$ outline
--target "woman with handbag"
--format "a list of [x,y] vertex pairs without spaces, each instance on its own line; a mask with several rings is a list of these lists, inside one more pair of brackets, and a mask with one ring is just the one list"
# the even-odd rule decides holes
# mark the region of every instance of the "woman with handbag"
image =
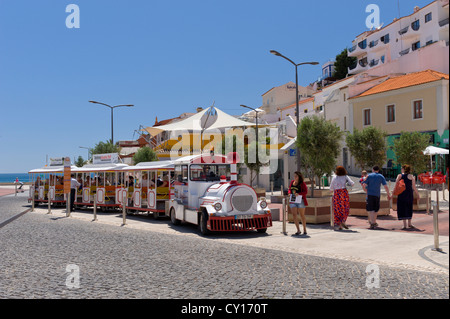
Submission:
[[413,207],[413,193],[416,193],[418,200],[420,196],[415,184],[415,179],[414,175],[410,174],[411,170],[410,165],[403,165],[401,169],[401,173],[397,176],[395,188],[397,189],[401,187],[400,186],[401,181],[403,181],[405,186],[404,190],[398,195],[397,200],[397,210],[398,220],[402,220],[404,225],[403,230],[416,228],[412,225]]
[[333,195],[332,204],[333,202],[334,223],[335,227],[339,226],[339,230],[342,230],[343,228],[348,229],[348,227],[345,223],[349,214],[350,208],[349,198],[349,194],[347,189],[347,185],[353,186],[354,182],[347,176],[347,173],[344,167],[338,166],[335,172],[336,176],[334,176],[331,182],[330,186],[330,190],[334,191]]
[[292,213],[295,226],[296,226],[297,230],[296,236],[301,235],[299,224],[298,215],[300,215],[303,227],[304,235],[307,235],[305,211],[308,204],[306,197],[307,193],[307,187],[304,181],[303,176],[301,172],[294,172],[294,180],[290,184],[288,192],[289,196],[289,207]]

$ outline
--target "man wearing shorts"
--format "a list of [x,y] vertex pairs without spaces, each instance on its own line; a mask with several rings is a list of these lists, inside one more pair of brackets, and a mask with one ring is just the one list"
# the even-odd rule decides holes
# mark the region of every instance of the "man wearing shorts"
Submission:
[[390,191],[385,179],[383,175],[379,173],[379,166],[374,166],[372,170],[373,173],[369,174],[367,178],[362,182],[363,190],[367,193],[366,202],[366,210],[368,213],[368,220],[370,225],[370,229],[375,229],[378,225],[376,222],[377,214],[380,208],[380,195],[381,197],[380,189],[382,184],[386,191],[389,201],[391,198]]

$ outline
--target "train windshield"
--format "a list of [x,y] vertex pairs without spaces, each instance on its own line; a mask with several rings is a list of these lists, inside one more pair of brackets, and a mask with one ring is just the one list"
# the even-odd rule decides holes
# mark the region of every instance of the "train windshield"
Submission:
[[194,164],[190,166],[190,181],[203,181],[207,182],[214,181],[220,181],[220,177],[223,176],[230,177],[230,166],[226,164],[221,164],[217,165],[213,164]]

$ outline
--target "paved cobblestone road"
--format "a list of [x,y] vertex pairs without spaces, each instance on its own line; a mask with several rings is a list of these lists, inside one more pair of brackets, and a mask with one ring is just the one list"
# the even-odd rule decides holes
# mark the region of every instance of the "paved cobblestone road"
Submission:
[[[221,243],[209,238],[180,236],[117,227],[67,218],[57,218],[47,215],[28,213],[0,228],[0,298],[169,298],[174,299],[197,298],[244,298],[248,299],[263,298],[449,298],[449,276],[417,271],[384,267],[380,267],[380,288],[366,288],[366,264],[277,251],[234,244]],[[25,197],[0,197],[0,223],[28,208]],[[70,263],[79,266],[80,288],[68,288],[65,284],[71,273],[65,270]]]

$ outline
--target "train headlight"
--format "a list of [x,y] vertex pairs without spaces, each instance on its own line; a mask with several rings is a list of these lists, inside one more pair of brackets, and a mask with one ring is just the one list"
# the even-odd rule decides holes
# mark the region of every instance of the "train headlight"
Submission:
[[217,211],[219,211],[223,208],[222,207],[221,203],[216,203],[214,205],[214,209]]
[[260,207],[263,209],[267,208],[267,206],[268,206],[266,201],[264,200],[263,199],[260,203]]

